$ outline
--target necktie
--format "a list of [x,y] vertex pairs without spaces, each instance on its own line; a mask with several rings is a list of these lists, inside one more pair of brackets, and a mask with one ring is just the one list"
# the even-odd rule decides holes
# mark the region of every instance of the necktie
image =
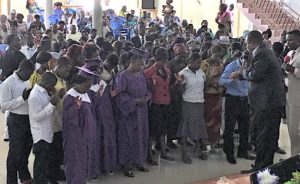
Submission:
[[143,36],[142,35],[141,42],[143,46],[145,42],[145,37]]

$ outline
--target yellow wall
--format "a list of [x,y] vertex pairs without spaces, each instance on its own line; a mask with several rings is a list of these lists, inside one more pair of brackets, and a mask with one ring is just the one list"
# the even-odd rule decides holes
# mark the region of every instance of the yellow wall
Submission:
[[[181,19],[185,19],[190,23],[194,24],[194,26],[197,30],[200,27],[202,20],[206,19],[209,23],[209,27],[214,31],[218,30],[217,29],[217,24],[215,23],[215,19],[217,14],[220,1],[221,0],[174,0],[174,1],[173,5],[177,13],[177,16],[181,17]],[[157,1],[156,2],[156,7],[158,10],[158,15],[161,16],[162,6],[167,1],[163,0],[159,0]]]
[[245,30],[249,30],[252,26],[250,25],[252,24],[249,20],[244,14],[244,13],[238,10],[237,13],[238,16],[236,16],[236,20],[234,21],[238,24],[235,25],[235,30],[234,35],[239,36],[239,37],[243,35],[243,33]]

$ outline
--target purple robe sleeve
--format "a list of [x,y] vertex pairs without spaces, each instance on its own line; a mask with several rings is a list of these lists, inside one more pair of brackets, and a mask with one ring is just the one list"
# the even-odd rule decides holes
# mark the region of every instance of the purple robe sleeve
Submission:
[[135,99],[131,97],[127,90],[128,80],[126,80],[126,75],[122,74],[120,74],[116,79],[116,84],[115,82],[116,89],[120,91],[119,95],[115,96],[116,104],[122,115],[126,116],[130,114],[131,113],[136,111],[136,104]]
[[74,124],[78,124],[79,120],[78,114],[78,110],[75,106],[75,102],[72,100],[74,100],[72,96],[66,95],[68,96],[65,96],[63,104],[63,124],[65,125],[73,123]]
[[68,95],[67,95],[64,100],[63,113],[63,124],[66,125],[76,125],[82,127],[85,121],[84,118],[84,111],[82,108],[78,109],[75,105],[75,98]]

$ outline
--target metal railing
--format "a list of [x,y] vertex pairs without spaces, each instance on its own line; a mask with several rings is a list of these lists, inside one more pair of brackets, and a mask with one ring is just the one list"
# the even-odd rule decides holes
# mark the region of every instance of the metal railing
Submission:
[[300,27],[300,14],[295,11],[283,0],[245,0],[244,3],[248,4],[251,9],[258,15],[260,19],[263,19],[268,22],[268,23],[273,29],[275,28],[284,30],[289,31],[295,29],[299,29]]

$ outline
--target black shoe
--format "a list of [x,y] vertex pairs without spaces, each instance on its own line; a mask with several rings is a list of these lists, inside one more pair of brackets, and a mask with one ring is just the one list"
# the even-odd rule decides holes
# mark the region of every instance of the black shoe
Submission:
[[158,143],[155,144],[155,149],[159,151],[161,150],[161,145]]
[[186,145],[189,147],[193,147],[194,145],[190,142],[188,140]]
[[239,158],[243,158],[249,160],[254,160],[257,158],[254,156],[252,156],[247,153],[243,154],[238,153],[237,156]]
[[57,181],[66,181],[66,178],[65,171],[60,169],[60,170],[57,175]]
[[192,162],[191,158],[190,158],[187,156],[182,156],[182,161],[186,164],[192,164]]
[[177,149],[178,148],[176,144],[175,144],[171,141],[169,142],[167,142],[166,145],[168,148],[173,149]]
[[249,151],[251,151],[253,149],[252,144],[249,143],[247,149]]
[[174,161],[176,160],[172,157],[167,156],[169,155],[161,155],[160,158],[166,160],[170,161]]
[[154,166],[158,166],[159,165],[158,162],[155,161],[151,159],[148,159],[147,161],[149,165]]
[[3,138],[4,142],[9,142],[9,139],[4,139]]
[[278,147],[275,152],[279,154],[286,154],[286,151]]
[[199,157],[199,159],[204,160],[208,160],[208,154],[206,153],[202,153]]
[[232,164],[236,164],[237,163],[236,160],[233,155],[226,154],[226,158],[229,163]]
[[138,166],[136,167],[138,171],[145,172],[149,172],[149,169],[144,167],[145,166]]
[[248,174],[256,172],[258,170],[255,168],[253,168],[249,170],[243,170],[239,173],[244,174]]

